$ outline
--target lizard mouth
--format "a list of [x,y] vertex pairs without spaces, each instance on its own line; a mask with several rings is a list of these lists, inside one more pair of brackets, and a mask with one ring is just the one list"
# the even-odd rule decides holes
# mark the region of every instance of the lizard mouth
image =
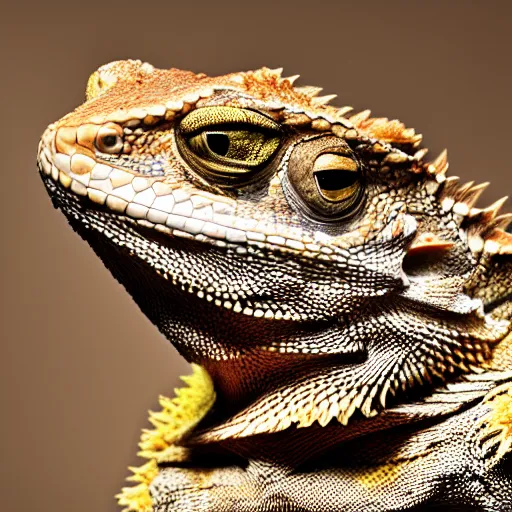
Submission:
[[[159,212],[152,220],[165,220],[159,215],[173,216],[174,228],[167,222],[151,222],[146,213],[145,218],[137,218],[126,206],[120,211],[110,208],[108,204],[99,204],[88,195],[82,196],[71,192],[60,182],[42,172],[42,177],[56,205],[70,217],[76,215],[67,213],[70,204],[75,204],[80,209],[95,213],[99,223],[88,226],[104,233],[108,233],[101,218],[107,216],[116,222],[107,222],[113,227],[117,221],[129,227],[141,239],[154,246],[154,250],[177,248],[189,257],[186,247],[198,254],[206,254],[210,248],[217,252],[217,259],[228,253],[229,260],[239,262],[233,273],[226,271],[223,289],[216,289],[208,282],[212,276],[201,278],[194,276],[184,280],[178,274],[167,273],[164,264],[154,266],[156,273],[203,301],[207,301],[216,307],[257,319],[319,324],[315,328],[320,338],[328,333],[334,336],[340,325],[351,322],[350,315],[364,303],[381,301],[393,293],[415,304],[421,303],[434,309],[466,314],[482,310],[482,301],[472,299],[461,290],[468,276],[463,274],[456,283],[451,276],[445,279],[422,271],[433,267],[432,258],[441,260],[450,247],[438,241],[426,241],[417,236],[410,244],[405,242],[403,258],[381,289],[363,293],[342,303],[340,296],[329,289],[332,281],[322,288],[311,289],[311,281],[337,266],[337,255],[330,247],[312,243],[304,244],[299,239],[284,238],[285,228],[280,226],[275,230],[281,234],[265,235],[265,227],[257,231],[249,230],[256,222],[234,216],[233,208],[227,204],[223,205],[224,210],[215,217],[219,221],[209,235],[198,231],[199,226],[212,222],[197,217]],[[248,281],[243,291],[231,289],[230,282],[236,283],[247,268],[247,257],[263,267],[298,264],[309,272],[307,285],[300,289],[290,282],[274,286],[255,275],[250,279],[261,282],[257,292]],[[258,343],[259,350],[286,353],[309,353],[309,347],[300,343],[301,336],[297,335],[295,340],[286,345],[280,342]],[[116,242],[118,246],[128,248],[129,252],[136,253],[139,242],[126,240],[126,235],[120,232]],[[364,353],[364,345],[340,349],[342,353]],[[205,266],[205,260],[190,264],[200,275]],[[407,239],[414,239],[415,225],[404,229]],[[321,304],[317,305],[318,293],[323,293]],[[317,261],[318,254],[325,258],[325,263]],[[212,206],[206,201],[199,209]],[[87,218],[78,213],[75,218]],[[498,304],[486,306],[490,310]],[[454,285],[460,288],[459,292],[455,291]]]
[[[181,200],[182,207],[173,209],[171,214],[165,211],[165,202],[172,200],[167,196],[157,196],[152,208],[121,200],[120,196],[109,196],[100,202],[96,196],[98,190],[85,186],[81,188],[62,180],[62,171],[57,175],[44,169],[44,164],[40,163],[41,175],[55,204],[70,218],[85,220],[89,227],[105,234],[120,247],[128,247],[131,253],[137,254],[139,243],[134,239],[130,245],[122,233],[116,239],[105,227],[102,217],[108,217],[129,226],[141,238],[161,248],[186,245],[203,254],[212,248],[217,251],[217,259],[229,252],[229,259],[239,259],[239,273],[226,271],[225,290],[212,290],[207,277],[203,280],[191,277],[187,283],[178,284],[200,298],[232,311],[259,318],[298,321],[332,321],[340,316],[340,311],[350,310],[350,303],[370,297],[381,297],[408,285],[398,259],[383,272],[370,267],[367,271],[368,280],[374,274],[379,285],[347,300],[347,304],[339,307],[346,284],[336,289],[337,272],[348,275],[353,265],[359,267],[364,263],[354,260],[347,266],[347,251],[332,244],[331,236],[323,236],[316,239],[297,230],[292,232],[287,225],[268,224],[237,216],[233,202],[228,200],[215,203],[217,197],[207,193],[186,194],[178,190],[173,192],[173,201]],[[261,269],[274,266],[269,273],[275,275],[274,283],[264,283],[255,291],[248,282],[239,284],[245,293],[242,301],[231,289],[230,282],[236,283],[248,268],[247,261],[252,261]],[[413,236],[415,225],[402,227],[404,239]],[[167,278],[175,278],[165,271],[164,265],[159,265],[155,270]],[[285,282],[285,273],[277,270],[285,264],[292,278]],[[309,278],[299,287],[297,277],[306,272]],[[97,223],[88,218],[84,211],[95,212]],[[200,273],[205,263],[198,262],[192,266]],[[397,229],[388,229],[390,244]],[[256,275],[251,279],[255,282],[264,280],[264,275]],[[71,212],[71,204],[83,213]],[[333,276],[331,281],[325,279],[325,274]],[[277,298],[278,305],[270,304]],[[347,267],[340,272],[337,267]],[[324,294],[320,302],[319,294]]]
[[[192,239],[222,248],[233,248],[243,253],[243,247],[249,247],[295,255],[300,254],[309,259],[319,258],[325,260],[336,259],[336,248],[322,240],[303,233],[301,229],[291,229],[286,223],[267,222],[237,215],[235,201],[197,189],[187,191],[175,189],[162,182],[146,183],[143,192],[147,197],[141,198],[131,190],[124,190],[128,185],[115,188],[107,194],[102,190],[106,185],[96,183],[103,180],[86,180],[88,186],[74,180],[51,164],[47,156],[40,156],[40,171],[45,183],[53,182],[55,189],[59,189],[85,202],[88,209],[103,210],[122,217],[132,224],[147,228],[152,228],[160,233],[174,237]],[[131,173],[120,171],[125,175],[121,180],[133,179]]]

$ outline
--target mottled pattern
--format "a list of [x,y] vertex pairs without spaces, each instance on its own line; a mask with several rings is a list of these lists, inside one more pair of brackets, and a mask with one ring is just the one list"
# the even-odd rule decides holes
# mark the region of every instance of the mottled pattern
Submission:
[[257,511],[428,510],[511,510],[510,438],[511,336],[512,234],[505,232],[512,215],[499,213],[503,200],[483,209],[474,205],[486,185],[460,184],[457,178],[447,178],[446,151],[429,163],[419,135],[396,120],[371,117],[368,110],[351,116],[351,108],[329,106],[333,96],[319,96],[320,88],[294,86],[297,77],[283,78],[280,70],[265,69],[213,78],[180,70],[159,70],[138,61],[120,61],[103,66],[89,78],[86,103],[46,129],[37,155],[39,168],[52,200],[149,317],[187,359],[204,367],[212,378],[217,398],[214,407],[194,431],[176,442],[188,448],[185,469],[175,461],[161,462],[161,470],[150,486],[155,511]]

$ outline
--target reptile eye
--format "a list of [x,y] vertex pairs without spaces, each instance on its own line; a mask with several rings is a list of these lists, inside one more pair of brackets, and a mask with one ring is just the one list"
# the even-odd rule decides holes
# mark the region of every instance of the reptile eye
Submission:
[[231,107],[203,107],[192,112],[182,120],[178,134],[178,146],[183,156],[196,171],[219,177],[230,178],[246,174],[267,164],[278,148],[280,143],[280,128],[277,123],[263,115],[253,111]]
[[296,195],[310,211],[312,216],[325,221],[341,219],[352,213],[362,200],[363,194],[362,175],[359,164],[346,144],[335,137],[324,137],[299,143],[291,154],[288,169],[288,178]]
[[124,143],[123,138],[123,132],[121,127],[113,123],[108,124],[100,127],[96,136],[95,144],[98,150],[104,153],[115,154],[122,152]]
[[333,202],[339,202],[347,199],[356,194],[359,187],[359,176],[357,163],[353,159],[334,153],[327,153],[319,156],[316,160],[313,167],[313,174],[316,181],[317,187],[321,195],[325,200]]

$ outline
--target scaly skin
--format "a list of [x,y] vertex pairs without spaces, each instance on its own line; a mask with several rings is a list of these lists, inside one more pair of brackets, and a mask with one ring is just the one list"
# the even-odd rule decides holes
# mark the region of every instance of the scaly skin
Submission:
[[140,486],[149,491],[144,502],[121,498],[128,510],[185,511],[277,511],[512,510],[512,337],[511,333],[512,235],[505,232],[512,215],[498,213],[503,200],[483,209],[474,206],[485,185],[462,184],[447,176],[446,153],[427,163],[419,134],[397,122],[327,105],[332,96],[319,97],[317,87],[293,87],[294,78],[282,78],[279,70],[265,69],[213,78],[180,70],[159,70],[138,61],[119,61],[102,67],[89,79],[86,102],[44,132],[37,164],[52,200],[151,320],[188,361],[199,364],[207,373],[190,413],[180,416],[186,397],[155,419],[161,447],[149,433],[143,440],[152,460]]

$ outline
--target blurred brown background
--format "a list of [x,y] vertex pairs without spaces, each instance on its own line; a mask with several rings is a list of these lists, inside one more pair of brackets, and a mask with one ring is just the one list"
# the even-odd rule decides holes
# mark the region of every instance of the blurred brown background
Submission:
[[188,371],[185,363],[149,322],[86,245],[70,230],[61,214],[53,209],[36,171],[35,160],[38,138],[46,126],[82,102],[87,76],[103,63],[124,58],[140,58],[160,67],[176,67],[217,74],[260,67],[284,67],[287,74],[302,74],[302,84],[322,85],[327,93],[338,93],[338,103],[372,109],[375,114],[397,117],[424,134],[433,157],[445,146],[449,148],[452,172],[468,179],[493,181],[484,201],[494,200],[510,191],[511,87],[512,1],[428,1],[249,2],[199,1],[28,2],[19,0],[2,6],[0,34],[1,76],[1,262],[0,483],[1,509],[10,512],[116,511],[113,495],[122,487],[128,464],[136,464],[136,445],[141,428],[146,426],[147,409],[156,407],[157,395],[171,393],[179,375]]

